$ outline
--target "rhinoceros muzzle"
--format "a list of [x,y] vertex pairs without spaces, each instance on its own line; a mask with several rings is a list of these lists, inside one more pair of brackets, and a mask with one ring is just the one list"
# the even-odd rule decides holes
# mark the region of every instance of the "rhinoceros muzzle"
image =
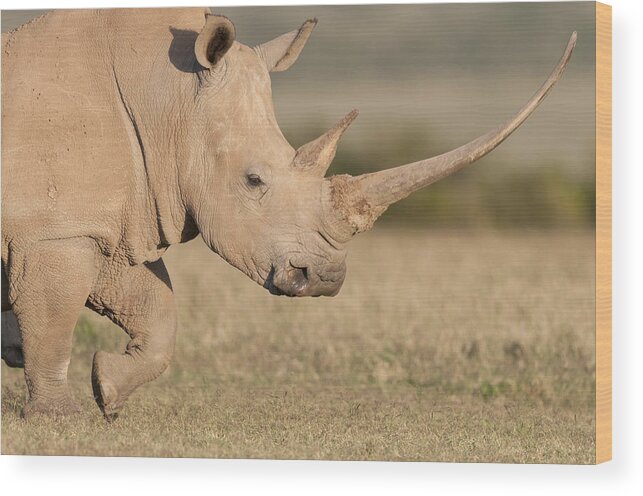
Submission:
[[345,264],[329,264],[317,267],[311,267],[299,263],[295,266],[291,261],[286,267],[274,269],[270,273],[266,284],[267,288],[272,294],[292,297],[317,296],[334,296],[339,293],[345,278]]

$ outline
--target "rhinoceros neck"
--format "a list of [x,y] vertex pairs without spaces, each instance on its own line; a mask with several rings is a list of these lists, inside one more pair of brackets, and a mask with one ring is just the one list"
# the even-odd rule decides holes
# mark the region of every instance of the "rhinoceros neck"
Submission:
[[[115,72],[114,79],[123,125],[126,129],[132,154],[132,163],[136,194],[131,199],[132,214],[137,216],[143,222],[136,222],[143,228],[140,232],[131,234],[144,238],[137,241],[145,246],[145,251],[163,250],[171,245],[187,241],[198,234],[194,223],[187,213],[182,201],[179,178],[179,168],[182,157],[181,131],[178,123],[171,118],[161,116],[173,115],[159,102],[151,104],[144,99],[129,96]],[[147,259],[151,256],[143,255]]]
[[[187,241],[195,237],[199,232],[183,204],[178,171],[187,158],[185,153],[186,141],[184,121],[189,117],[190,93],[197,83],[195,74],[177,67],[176,61],[168,58],[168,53],[177,36],[163,18],[157,22],[144,24],[132,37],[127,36],[134,30],[118,30],[120,35],[111,39],[111,75],[116,103],[119,109],[121,121],[129,139],[135,187],[128,214],[137,219],[132,224],[140,227],[137,231],[129,233],[129,244],[139,247],[136,258],[146,261],[160,254],[170,245]],[[184,12],[182,17],[172,17],[172,21],[188,29],[193,16],[196,23],[202,22],[202,13],[197,9],[194,17],[191,11]]]

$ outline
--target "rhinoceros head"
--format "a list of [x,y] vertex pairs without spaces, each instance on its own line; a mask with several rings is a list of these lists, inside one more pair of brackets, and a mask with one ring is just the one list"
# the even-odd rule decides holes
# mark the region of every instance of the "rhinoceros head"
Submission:
[[411,193],[453,173],[488,153],[510,135],[533,111],[562,75],[575,44],[576,32],[571,38],[562,58],[546,82],[517,114],[499,127],[461,147],[434,158],[356,177],[345,175],[325,177],[336,151],[339,139],[358,113],[355,109],[319,138],[295,150],[282,135],[275,118],[271,95],[270,72],[282,71],[293,65],[318,21],[307,20],[301,28],[258,46],[250,47],[236,42],[234,25],[224,16],[207,15],[205,26],[195,41],[195,56],[201,67],[196,106],[203,110],[198,121],[198,136],[208,136],[194,161],[206,170],[193,175],[199,181],[188,189],[193,192],[190,211],[206,243],[226,260],[273,293],[294,296],[336,295],[344,280],[347,243],[357,234],[368,230],[389,205],[406,197]]

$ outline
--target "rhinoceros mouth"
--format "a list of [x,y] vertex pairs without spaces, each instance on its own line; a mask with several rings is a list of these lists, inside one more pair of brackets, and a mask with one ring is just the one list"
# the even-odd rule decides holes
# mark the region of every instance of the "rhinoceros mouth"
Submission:
[[278,296],[290,296],[275,284],[274,279],[276,270],[274,266],[272,266],[268,275],[263,285],[264,288],[268,290],[270,294]]
[[300,267],[290,263],[284,267],[272,267],[264,286],[268,289],[270,293],[275,295],[292,297],[313,296],[319,296],[313,290],[313,288],[308,278],[308,267]]
[[343,283],[345,271],[333,265],[329,265],[327,270],[316,271],[312,268],[291,262],[283,267],[272,267],[263,285],[271,294],[279,296],[298,297],[307,297],[334,296],[338,294]]

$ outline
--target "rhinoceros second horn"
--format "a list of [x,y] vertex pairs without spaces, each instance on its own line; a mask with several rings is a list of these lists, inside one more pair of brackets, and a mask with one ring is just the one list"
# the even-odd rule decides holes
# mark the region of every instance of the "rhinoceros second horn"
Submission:
[[313,171],[320,176],[323,177],[334,159],[339,141],[346,130],[358,115],[358,111],[354,109],[341,120],[332,128],[317,139],[302,146],[298,149],[294,160],[293,165],[298,168],[304,170]]

